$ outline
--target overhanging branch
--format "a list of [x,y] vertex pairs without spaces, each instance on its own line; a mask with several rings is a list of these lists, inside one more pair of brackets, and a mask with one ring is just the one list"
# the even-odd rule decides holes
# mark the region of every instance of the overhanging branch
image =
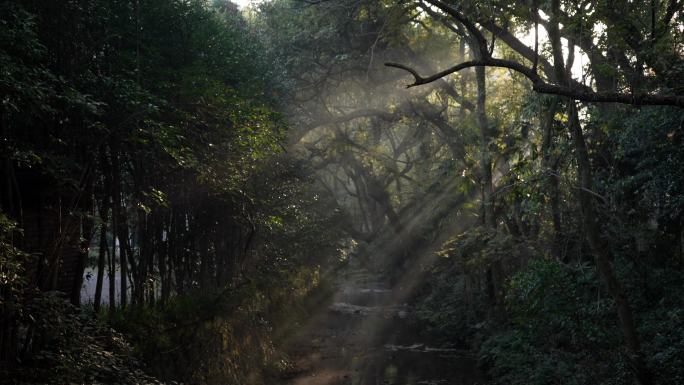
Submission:
[[605,103],[609,102],[633,105],[665,105],[676,106],[684,108],[684,96],[651,94],[635,94],[600,92],[589,91],[585,88],[580,90],[565,86],[561,86],[545,82],[536,72],[519,63],[514,61],[490,58],[464,62],[427,77],[421,76],[415,69],[399,63],[385,63],[386,66],[401,69],[410,73],[414,78],[414,83],[407,85],[407,88],[428,84],[449,75],[467,68],[480,66],[491,67],[507,68],[522,74],[531,81],[533,90],[540,93],[565,96],[578,101],[593,103]]
[[406,86],[408,88],[431,83],[437,80],[449,75],[467,68],[482,66],[508,68],[521,73],[529,79],[533,81],[533,83],[542,81],[540,77],[532,70],[519,63],[513,61],[489,58],[488,59],[468,61],[459,64],[430,76],[426,77],[421,76],[417,71],[412,68],[402,64],[389,62],[384,64],[387,66],[402,69],[412,74],[415,82]]

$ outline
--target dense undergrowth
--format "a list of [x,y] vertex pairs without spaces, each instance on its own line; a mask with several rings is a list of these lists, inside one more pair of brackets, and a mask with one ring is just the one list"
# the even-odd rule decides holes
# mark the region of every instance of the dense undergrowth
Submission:
[[[318,269],[303,269],[243,282],[235,287],[227,287],[223,292],[175,298],[162,306],[116,312],[111,322],[113,327],[129,337],[137,356],[148,365],[147,370],[161,380],[189,383],[207,383],[264,384],[277,379],[290,370],[291,364],[284,352],[279,350],[274,340],[281,330],[288,327],[287,323],[307,315],[306,301],[317,291],[322,290]],[[273,288],[275,280],[280,284]]]
[[75,307],[61,292],[33,290],[25,286],[22,260],[30,257],[10,245],[9,238],[17,230],[14,223],[3,216],[0,223],[0,258],[3,288],[8,293],[0,303],[22,326],[15,337],[21,339],[23,348],[14,364],[0,367],[0,384],[122,383],[213,383],[262,384],[274,381],[292,369],[288,357],[274,345],[275,336],[288,330],[296,320],[306,317],[310,308],[329,290],[322,280],[319,266],[290,261],[279,268],[265,271],[214,292],[196,292],[192,294],[175,296],[163,303],[119,309],[114,313],[94,313],[91,306]]
[[[594,264],[586,260],[566,264],[549,256],[516,254],[514,245],[504,249],[494,242],[477,243],[482,246],[474,250],[466,245],[468,239],[482,241],[481,234],[474,230],[460,236],[460,249],[468,251],[466,262],[477,264],[482,255],[495,256],[505,250],[507,257],[525,261],[509,275],[503,288],[501,302],[496,303],[486,295],[486,289],[477,285],[486,285],[486,271],[481,282],[473,281],[465,274],[459,255],[446,253],[426,273],[430,277],[418,297],[417,322],[421,323],[429,336],[436,337],[443,343],[475,348],[483,367],[495,384],[631,384],[632,371],[628,355],[622,347],[622,336],[615,318],[615,304],[597,279]],[[615,260],[620,279],[629,283],[627,288],[643,340],[643,348],[656,384],[680,384],[684,379],[684,362],[681,354],[684,350],[684,334],[679,326],[684,319],[684,302],[678,290],[684,283],[680,261],[666,258],[650,268],[622,257]]]
[[[136,308],[119,309],[113,314],[101,313],[98,317],[89,307],[75,308],[60,292],[38,292],[22,310],[30,326],[22,333],[25,338],[40,338],[39,350],[22,353],[22,364],[0,369],[0,384],[122,383],[204,383],[259,384],[276,383],[294,369],[288,356],[278,348],[278,338],[307,316],[309,312],[329,291],[317,268],[300,267],[295,271],[282,272],[241,283],[218,292],[173,297],[167,303]],[[280,283],[277,287],[272,286],[273,279]]]
[[153,384],[161,382],[147,373],[147,367],[140,359],[127,336],[111,328],[108,324],[97,321],[91,312],[76,308],[61,293],[53,292],[36,293],[22,309],[22,314],[28,327],[22,331],[25,339],[41,339],[30,345],[26,342],[26,346],[36,346],[34,350],[21,352],[18,362],[13,365],[0,367],[0,384],[63,384],[67,383],[86,384],[127,383],[146,383]]

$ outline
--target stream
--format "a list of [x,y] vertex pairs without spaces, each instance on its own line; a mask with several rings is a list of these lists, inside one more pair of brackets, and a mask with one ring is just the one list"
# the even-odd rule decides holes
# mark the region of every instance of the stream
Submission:
[[363,269],[348,269],[336,280],[335,293],[329,301],[321,304],[304,324],[297,325],[289,338],[285,348],[295,365],[293,372],[283,380],[283,384],[294,385],[414,385],[468,385],[485,384],[476,366],[476,359],[465,350],[452,347],[434,346],[420,340],[416,332],[410,330],[411,307],[401,301],[399,291],[382,281],[374,280],[375,275]]

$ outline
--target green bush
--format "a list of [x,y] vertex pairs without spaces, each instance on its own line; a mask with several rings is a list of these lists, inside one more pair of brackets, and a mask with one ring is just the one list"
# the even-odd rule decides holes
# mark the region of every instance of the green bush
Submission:
[[116,332],[93,319],[91,314],[75,307],[59,292],[36,292],[27,302],[24,308],[21,332],[23,342],[22,354],[17,365],[5,367],[0,372],[0,383],[15,384],[51,384],[140,383],[153,384],[160,382],[144,373],[143,366],[134,356],[132,348],[122,334]]
[[[296,314],[309,294],[318,290],[318,270],[301,268],[287,271],[269,271],[258,277],[213,293],[198,293],[174,297],[164,304],[119,310],[109,318],[111,325],[129,338],[137,356],[149,365],[149,371],[159,378],[166,380],[172,379],[189,383],[262,384],[290,367],[287,358],[275,348],[273,340],[281,321]],[[274,287],[272,282],[280,282],[282,286]]]
[[[510,280],[507,288],[506,311],[511,319],[481,345],[480,354],[496,384],[627,384],[632,382],[632,374],[624,348],[613,303],[595,277],[595,269],[590,265],[567,266],[554,260],[543,259],[533,261]],[[684,335],[680,326],[684,316],[682,301],[672,287],[681,287],[682,277],[678,271],[661,269],[649,272],[650,277],[646,280],[652,287],[642,287],[638,293],[635,287],[630,288],[640,326],[639,330],[648,364],[658,384],[681,384],[684,377],[683,361]],[[635,271],[618,258],[615,263],[622,275]],[[623,281],[637,282],[635,276],[622,276]],[[660,297],[660,302],[651,300]]]
[[510,322],[483,344],[480,351],[482,359],[490,366],[490,372],[501,384],[564,384],[609,383],[617,378],[625,379],[630,374],[621,369],[623,360],[619,353],[620,340],[613,310],[612,302],[598,286],[594,269],[588,265],[568,266],[552,259],[541,259],[533,261],[511,278],[507,286],[506,307]]

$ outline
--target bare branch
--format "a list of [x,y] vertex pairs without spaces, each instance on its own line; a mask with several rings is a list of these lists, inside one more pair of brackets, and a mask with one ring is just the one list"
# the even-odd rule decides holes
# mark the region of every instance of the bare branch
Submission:
[[415,80],[414,83],[405,86],[408,88],[431,83],[439,79],[464,69],[473,67],[484,66],[508,68],[521,73],[534,82],[539,82],[541,80],[538,75],[528,68],[519,63],[507,60],[488,58],[481,60],[476,60],[464,62],[430,76],[424,77],[418,74],[417,71],[405,65],[397,63],[385,63],[386,66],[402,69],[412,74]]
[[428,84],[451,74],[467,68],[480,66],[491,67],[507,68],[522,74],[531,81],[533,90],[540,93],[565,96],[578,101],[593,103],[601,103],[610,102],[633,105],[666,105],[684,107],[684,96],[649,94],[633,94],[589,91],[585,89],[578,90],[570,87],[546,83],[531,69],[519,63],[507,60],[490,58],[483,60],[467,61],[427,77],[423,77],[415,70],[405,65],[396,63],[385,63],[386,66],[402,69],[412,74],[414,78],[414,83],[407,85],[407,88]]

